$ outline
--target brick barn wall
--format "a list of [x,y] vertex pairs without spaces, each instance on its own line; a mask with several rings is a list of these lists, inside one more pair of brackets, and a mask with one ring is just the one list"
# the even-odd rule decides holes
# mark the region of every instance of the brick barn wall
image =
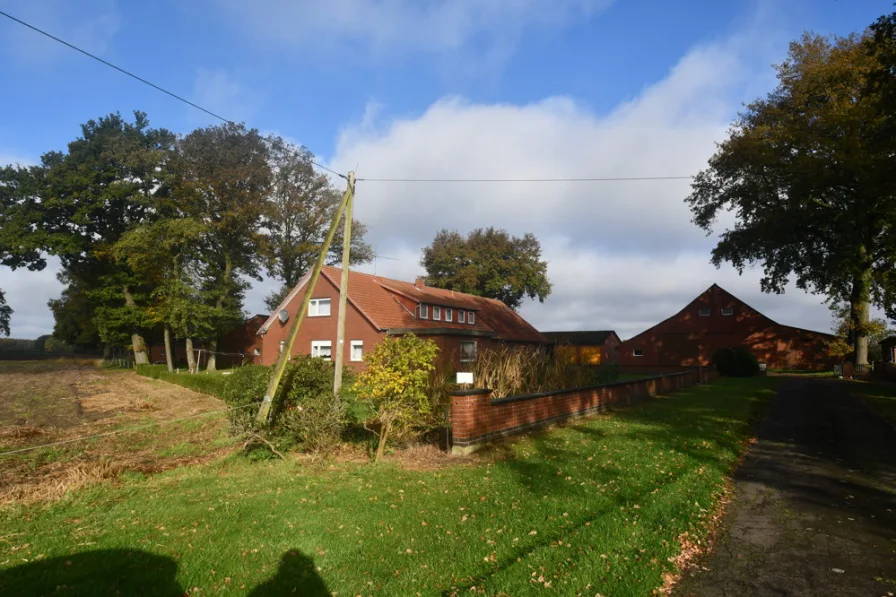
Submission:
[[658,377],[595,387],[505,398],[492,400],[490,390],[459,391],[452,395],[451,409],[452,427],[452,449],[456,452],[464,452],[501,437],[572,418],[604,410],[610,406],[636,403],[652,397],[686,388],[708,380],[714,376],[713,371],[693,369],[689,371]]
[[[338,288],[321,275],[311,298],[331,298],[331,315],[324,317],[306,317],[293,346],[292,355],[311,354],[311,341],[331,341],[334,358],[336,353],[336,334],[338,314]],[[350,344],[352,340],[362,340],[365,354],[381,341],[384,336],[349,302],[347,306],[345,333],[344,363],[358,371],[363,370],[364,363],[350,361]],[[271,365],[277,362],[280,354],[280,341],[285,340],[307,290],[307,285],[285,306],[291,316],[285,324],[276,319],[262,337],[262,353],[261,364]]]

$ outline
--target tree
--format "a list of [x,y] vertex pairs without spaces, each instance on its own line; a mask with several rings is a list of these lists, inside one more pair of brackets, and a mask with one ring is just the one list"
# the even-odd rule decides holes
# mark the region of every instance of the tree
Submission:
[[[850,308],[848,304],[835,304],[830,306],[833,317],[832,330],[837,337],[830,347],[831,354],[842,357],[848,357],[854,352],[855,332],[850,316]],[[882,351],[879,343],[890,335],[890,330],[886,320],[879,318],[870,319],[866,327],[866,332],[868,336],[868,349],[869,361],[874,362],[882,359]]]
[[262,236],[260,232],[272,177],[268,146],[256,130],[230,123],[193,131],[178,143],[176,161],[173,168],[173,193],[186,215],[203,224],[205,231],[199,243],[201,265],[198,274],[202,278],[201,293],[212,308],[213,334],[209,342],[210,353],[208,369],[216,369],[215,351],[218,337],[242,321],[242,297],[247,285],[241,276],[259,279],[259,270],[262,263]]
[[359,375],[356,385],[359,399],[367,401],[376,412],[381,425],[375,462],[381,457],[391,434],[403,432],[431,410],[431,402],[426,392],[431,373],[435,367],[435,358],[439,349],[434,342],[410,334],[400,337],[387,337],[365,357],[367,369]]
[[[341,199],[342,192],[333,188],[327,176],[315,172],[312,165],[313,155],[305,148],[290,144],[279,138],[270,138],[273,181],[267,200],[263,226],[266,230],[267,274],[283,282],[282,287],[266,298],[266,304],[271,311],[275,310],[285,296],[312,267]],[[367,227],[353,219],[350,264],[354,265],[369,262],[374,252],[364,239]],[[332,265],[341,262],[343,228],[340,227],[329,248],[328,263]]]
[[426,269],[428,285],[500,300],[516,311],[521,305],[524,297],[544,302],[552,288],[547,276],[547,262],[542,260],[540,244],[533,234],[528,233],[521,237],[512,237],[507,231],[491,228],[475,229],[465,239],[456,231],[443,230],[438,233],[430,246],[423,249],[423,256],[420,263]]
[[[53,313],[54,321],[53,337],[80,349],[93,350],[101,345],[99,333],[95,322],[96,312],[94,304],[80,282],[65,275],[64,270],[59,277],[66,286],[63,290],[60,298],[48,300],[48,305]],[[108,349],[105,355],[108,359],[109,353]]]
[[761,264],[765,272],[760,285],[765,292],[782,293],[792,275],[799,288],[825,294],[832,302],[848,301],[855,338],[856,367],[867,367],[869,303],[883,301],[882,272],[892,270],[896,213],[892,167],[892,141],[874,144],[870,139],[881,139],[882,117],[880,95],[869,86],[869,74],[875,70],[875,59],[858,36],[828,38],[806,33],[800,41],[791,43],[787,59],[777,67],[778,87],[766,97],[750,103],[733,124],[729,138],[720,144],[707,169],[697,174],[688,201],[696,224],[710,233],[719,212],[733,211],[737,220],[733,227],[724,231],[712,253],[712,263],[731,262],[741,273],[747,264]]
[[1,332],[8,337],[10,334],[10,322],[13,311],[11,307],[7,305],[4,292],[0,289],[0,332]]
[[[45,251],[60,258],[66,276],[78,282],[95,307],[95,323],[101,339],[108,343],[123,343],[130,339],[137,363],[149,363],[144,340],[145,322],[137,302],[147,291],[138,287],[133,273],[113,259],[110,248],[132,227],[155,217],[159,195],[165,193],[164,172],[176,136],[166,130],[150,128],[146,114],[135,111],[133,122],[128,122],[116,113],[82,125],[82,136],[68,144],[68,153],[50,152],[42,156],[41,167],[6,172],[17,184],[6,186],[7,191],[14,189],[14,196],[4,201],[4,218],[16,223],[9,234],[4,230],[2,244],[6,248],[18,237],[25,245],[24,257],[33,258],[33,251]],[[24,252],[20,251],[13,255],[21,258]]]

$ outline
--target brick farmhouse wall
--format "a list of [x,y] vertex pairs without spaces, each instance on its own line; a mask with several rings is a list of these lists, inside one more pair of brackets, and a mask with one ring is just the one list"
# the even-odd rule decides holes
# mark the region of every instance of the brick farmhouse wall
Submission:
[[633,404],[659,395],[676,391],[707,381],[715,375],[714,371],[706,369],[693,369],[687,371],[639,380],[614,383],[607,385],[493,399],[490,390],[461,390],[453,393],[451,399],[452,451],[456,453],[467,453],[484,444],[499,438],[568,419],[602,411],[609,407]]

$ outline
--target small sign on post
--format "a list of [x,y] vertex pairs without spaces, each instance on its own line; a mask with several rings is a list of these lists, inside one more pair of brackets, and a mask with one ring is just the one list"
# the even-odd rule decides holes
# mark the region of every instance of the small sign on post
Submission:
[[472,385],[474,382],[474,376],[472,372],[456,372],[456,383],[460,385]]

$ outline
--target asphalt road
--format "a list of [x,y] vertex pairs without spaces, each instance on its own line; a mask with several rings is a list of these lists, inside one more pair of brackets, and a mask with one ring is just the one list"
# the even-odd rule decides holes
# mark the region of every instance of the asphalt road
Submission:
[[760,428],[758,438],[735,477],[735,492],[713,549],[682,580],[674,593],[680,597],[703,596],[896,596],[896,430],[850,394],[848,382],[791,378],[782,382],[781,388]]

